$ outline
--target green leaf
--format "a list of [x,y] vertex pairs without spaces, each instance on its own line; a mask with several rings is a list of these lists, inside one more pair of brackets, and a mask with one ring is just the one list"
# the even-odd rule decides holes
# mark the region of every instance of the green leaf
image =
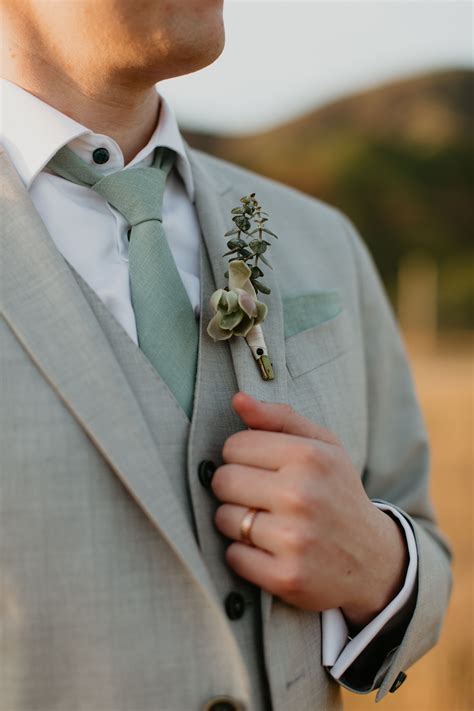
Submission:
[[242,215],[244,210],[243,209],[242,207],[236,207],[232,209],[231,210],[231,214],[238,214]]
[[236,227],[226,232],[224,235],[226,237],[230,236],[234,234],[237,234],[241,231]]
[[242,215],[237,215],[233,218],[232,218],[235,223],[239,229],[247,233],[251,226],[251,224],[247,217],[246,217]]
[[238,252],[239,250],[239,248],[235,248],[227,252],[222,255],[223,257],[228,256],[232,254],[234,254]]
[[268,308],[267,305],[262,302],[258,301],[257,300],[256,306],[257,310],[257,314],[255,322],[256,324],[260,323],[264,321],[266,317],[268,312]]
[[263,254],[267,249],[267,244],[263,241],[256,239],[257,240],[253,240],[249,243],[249,247],[254,251],[254,254],[259,255]]
[[254,319],[244,315],[244,316],[238,325],[233,330],[234,335],[239,336],[246,336],[254,325]]
[[271,293],[271,289],[267,287],[259,281],[254,279],[253,278],[252,283],[254,285],[255,289],[267,295]]
[[251,268],[252,274],[252,278],[254,278],[258,279],[259,276],[262,276],[263,278],[264,274],[263,272],[258,266],[254,266]]
[[228,314],[223,317],[220,322],[220,328],[227,330],[232,330],[241,322],[245,315],[242,311],[236,311],[236,312]]
[[226,243],[229,249],[234,249],[238,248],[247,247],[247,245],[246,241],[240,238],[235,238],[230,240]]
[[269,261],[262,255],[259,256],[261,257],[259,257],[263,263],[271,269],[273,269],[273,268]]
[[244,260],[251,258],[253,256],[251,252],[248,250],[243,248],[239,250],[239,253]]
[[224,340],[229,339],[233,335],[232,331],[228,331],[221,329],[220,324],[223,317],[221,312],[217,312],[214,316],[209,323],[207,327],[207,332],[211,338],[215,341]]
[[265,227],[261,229],[263,229],[263,231],[277,239],[278,239],[278,236],[266,227]]

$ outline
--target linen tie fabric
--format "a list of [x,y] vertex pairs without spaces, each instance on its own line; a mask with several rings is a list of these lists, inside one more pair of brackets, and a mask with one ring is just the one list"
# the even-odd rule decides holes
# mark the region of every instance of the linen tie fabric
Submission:
[[131,296],[136,322],[139,346],[166,383],[187,415],[191,418],[198,349],[198,329],[194,312],[167,241],[162,222],[162,204],[167,177],[174,164],[176,153],[170,149],[163,147],[156,148],[152,167],[124,169],[104,176],[90,166],[68,147],[64,145],[46,165],[52,172],[79,185],[88,186],[101,195],[124,216],[131,227],[129,250],[129,268]]

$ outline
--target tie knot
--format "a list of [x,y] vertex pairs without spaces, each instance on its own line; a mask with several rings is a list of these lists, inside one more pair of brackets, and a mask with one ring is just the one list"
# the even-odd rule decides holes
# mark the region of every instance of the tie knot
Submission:
[[170,149],[164,147],[156,148],[152,167],[140,168],[127,168],[104,176],[90,166],[65,145],[48,163],[48,167],[55,173],[77,184],[89,186],[96,192],[101,195],[116,209],[121,213],[132,227],[143,222],[151,220],[162,221],[162,205],[166,181],[175,161],[176,153]]

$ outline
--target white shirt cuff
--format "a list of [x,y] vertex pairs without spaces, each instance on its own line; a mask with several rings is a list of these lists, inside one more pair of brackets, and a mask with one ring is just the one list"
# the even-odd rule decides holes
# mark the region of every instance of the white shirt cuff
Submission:
[[389,505],[377,502],[372,502],[381,510],[388,511],[398,519],[405,533],[409,559],[404,585],[394,599],[351,640],[348,636],[348,629],[343,614],[339,608],[322,611],[322,662],[334,679],[339,679],[360,654],[377,635],[385,625],[405,604],[413,592],[416,582],[418,559],[415,537],[410,525],[403,515],[396,509]]

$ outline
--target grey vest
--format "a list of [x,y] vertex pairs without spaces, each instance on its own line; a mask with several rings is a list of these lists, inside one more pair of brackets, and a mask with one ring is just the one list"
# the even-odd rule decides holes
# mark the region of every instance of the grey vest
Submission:
[[[271,705],[264,662],[259,589],[238,576],[225,564],[224,553],[229,541],[215,527],[213,521],[219,501],[200,483],[197,472],[201,460],[212,460],[217,464],[221,463],[221,452],[224,441],[232,433],[242,429],[243,425],[230,406],[231,397],[238,389],[228,344],[212,344],[205,331],[209,317],[209,297],[215,288],[207,252],[202,242],[201,255],[201,305],[199,358],[196,382],[200,383],[195,394],[194,409],[191,423],[155,369],[92,289],[70,265],[71,271],[94,313],[141,408],[169,476],[171,483],[193,529],[204,559],[224,605],[229,592],[240,592],[247,603],[243,616],[230,623],[247,665],[252,691],[253,711],[270,711]],[[219,398],[201,397],[202,388],[214,389],[212,375],[219,371]]]

